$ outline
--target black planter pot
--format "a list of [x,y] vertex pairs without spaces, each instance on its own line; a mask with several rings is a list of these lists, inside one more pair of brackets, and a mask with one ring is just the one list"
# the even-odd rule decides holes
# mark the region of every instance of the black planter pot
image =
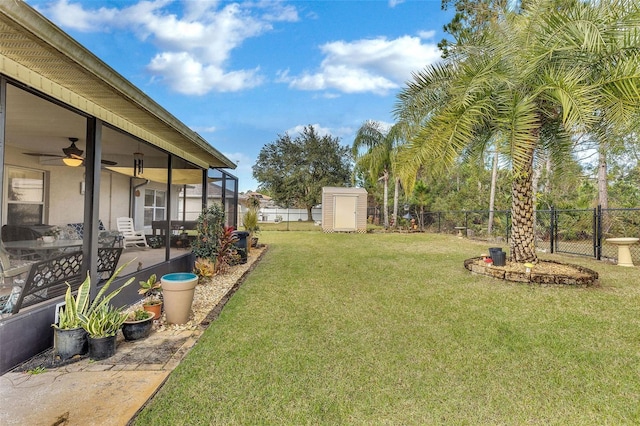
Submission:
[[142,339],[147,337],[150,333],[153,325],[153,321],[154,317],[153,312],[149,312],[152,314],[149,318],[137,321],[125,321],[122,326],[122,330],[125,340],[129,341]]
[[56,355],[60,357],[61,360],[65,360],[71,358],[76,355],[82,355],[86,354],[88,349],[87,334],[83,328],[65,329],[54,328],[54,351]]
[[88,337],[88,351],[89,357],[93,360],[100,360],[108,358],[112,356],[116,353],[116,335],[112,336],[96,338]]

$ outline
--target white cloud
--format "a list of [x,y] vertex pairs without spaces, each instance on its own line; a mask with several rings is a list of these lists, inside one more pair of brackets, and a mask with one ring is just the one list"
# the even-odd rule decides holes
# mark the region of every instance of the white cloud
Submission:
[[426,40],[435,38],[436,32],[435,30],[430,30],[428,31],[420,31],[418,32],[418,36],[422,39]]
[[233,71],[225,73],[223,69],[214,65],[206,65],[196,59],[186,52],[175,53],[165,52],[154,57],[148,67],[153,72],[157,74],[175,90],[180,93],[194,95],[203,95],[211,91],[228,92],[254,87],[262,83],[263,77],[258,74],[259,69]]
[[405,0],[389,0],[389,5],[392,9],[393,8],[397,5],[404,3]]
[[[260,85],[264,80],[257,67],[253,69],[229,69],[228,61],[233,50],[241,46],[244,41],[272,30],[274,22],[294,22],[299,19],[296,8],[275,0],[243,3],[231,3],[216,1],[190,1],[178,3],[168,0],[142,1],[121,9],[103,7],[96,9],[86,8],[69,0],[59,0],[48,7],[45,14],[62,26],[82,31],[131,30],[141,39],[156,45],[160,51],[149,61],[148,70],[179,93],[200,95],[213,91],[223,92],[238,91]],[[176,13],[178,6],[183,8],[181,16]]]
[[323,136],[331,135],[332,136],[330,128],[320,126],[317,122],[316,124],[306,125],[298,125],[291,128],[285,132],[294,138],[302,134],[305,127],[312,126],[318,135],[322,137]]
[[198,133],[212,133],[216,132],[217,128],[214,126],[200,127],[202,126],[194,126],[196,127],[191,127],[192,130]]
[[353,41],[354,42],[337,41],[328,43],[319,47],[325,56],[317,72],[305,72],[298,76],[290,76],[288,70],[279,72],[279,81],[288,83],[290,87],[301,90],[328,90],[333,89],[346,93],[362,93],[367,92],[384,95],[390,91],[398,88],[411,77],[411,72],[422,69],[440,58],[440,53],[436,44],[432,43],[423,44],[421,37],[404,36],[391,40],[383,37]]
[[354,134],[354,129],[349,127],[333,128],[328,127],[324,127],[317,123],[316,124],[306,125],[298,125],[286,130],[286,133],[290,135],[293,139],[299,135],[301,135],[305,127],[312,126],[316,132],[320,136],[328,136],[342,138],[349,136]]

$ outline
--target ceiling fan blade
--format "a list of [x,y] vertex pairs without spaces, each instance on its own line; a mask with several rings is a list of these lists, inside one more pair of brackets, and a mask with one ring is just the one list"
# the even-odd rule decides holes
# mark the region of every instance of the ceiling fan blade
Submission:
[[49,157],[64,158],[63,156],[56,154],[43,153],[39,153],[23,152],[24,155],[40,157]]
[[101,160],[101,164],[110,166],[114,166],[117,165],[117,162],[109,160]]

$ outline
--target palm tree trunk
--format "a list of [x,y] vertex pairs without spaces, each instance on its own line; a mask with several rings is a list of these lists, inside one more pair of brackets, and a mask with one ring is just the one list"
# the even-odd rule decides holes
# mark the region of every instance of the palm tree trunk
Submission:
[[512,220],[510,250],[511,260],[518,263],[537,262],[537,258],[535,249],[534,218],[535,214],[532,195],[532,165],[533,153],[531,153],[531,160],[526,168],[518,173],[514,179],[512,185]]
[[384,188],[383,197],[383,202],[384,224],[384,228],[387,229],[389,228],[389,223],[388,200],[388,182],[389,176],[387,171],[385,170],[383,177]]
[[492,172],[490,193],[489,208],[489,212],[488,227],[487,232],[490,237],[493,231],[494,214],[495,200],[495,195],[497,183],[497,174],[499,155],[498,150],[496,145],[493,161]]
[[398,213],[399,193],[400,179],[395,177],[394,199],[393,214],[394,228],[397,228],[398,224]]

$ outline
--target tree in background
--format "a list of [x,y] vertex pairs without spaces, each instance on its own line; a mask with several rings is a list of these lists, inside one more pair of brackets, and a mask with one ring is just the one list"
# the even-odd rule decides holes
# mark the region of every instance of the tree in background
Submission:
[[366,121],[357,132],[352,148],[352,154],[356,164],[356,172],[365,171],[369,174],[370,182],[383,181],[383,201],[384,227],[389,228],[388,201],[388,183],[392,176],[395,184],[394,191],[394,203],[393,212],[394,226],[397,225],[397,217],[399,197],[400,180],[394,172],[395,166],[395,161],[399,146],[403,140],[400,126],[396,125],[387,131],[383,129],[381,124],[375,121]]
[[454,37],[453,43],[446,39],[441,40],[438,44],[444,58],[448,57],[455,49],[456,44],[462,44],[472,39],[477,33],[485,28],[490,22],[495,21],[499,14],[509,6],[509,0],[442,0],[441,7],[444,11],[452,7],[456,10],[454,16],[448,24],[444,25],[443,30]]
[[259,191],[267,191],[276,203],[284,207],[307,208],[309,222],[313,221],[312,214],[312,208],[321,203],[322,187],[327,186],[348,186],[351,178],[350,153],[349,147],[340,145],[340,140],[329,135],[321,136],[317,133],[313,126],[306,126],[301,134],[293,139],[287,134],[279,136],[277,140],[264,146],[259,153],[257,160],[252,168],[254,177],[259,183]]
[[507,10],[469,43],[455,45],[455,52],[442,63],[435,64],[416,74],[399,96],[396,116],[412,129],[409,145],[399,158],[406,187],[412,188],[418,171],[425,165],[445,166],[454,162],[465,148],[474,143],[486,143],[488,134],[499,136],[508,143],[512,170],[512,219],[510,253],[515,262],[536,262],[533,222],[534,210],[532,192],[533,163],[536,147],[543,147],[553,158],[560,159],[569,154],[572,147],[571,135],[578,131],[589,132],[600,122],[619,126],[628,121],[640,109],[640,55],[638,51],[640,15],[639,6],[633,2],[610,0],[579,2],[565,1],[560,8],[558,0],[530,0],[517,15]]

